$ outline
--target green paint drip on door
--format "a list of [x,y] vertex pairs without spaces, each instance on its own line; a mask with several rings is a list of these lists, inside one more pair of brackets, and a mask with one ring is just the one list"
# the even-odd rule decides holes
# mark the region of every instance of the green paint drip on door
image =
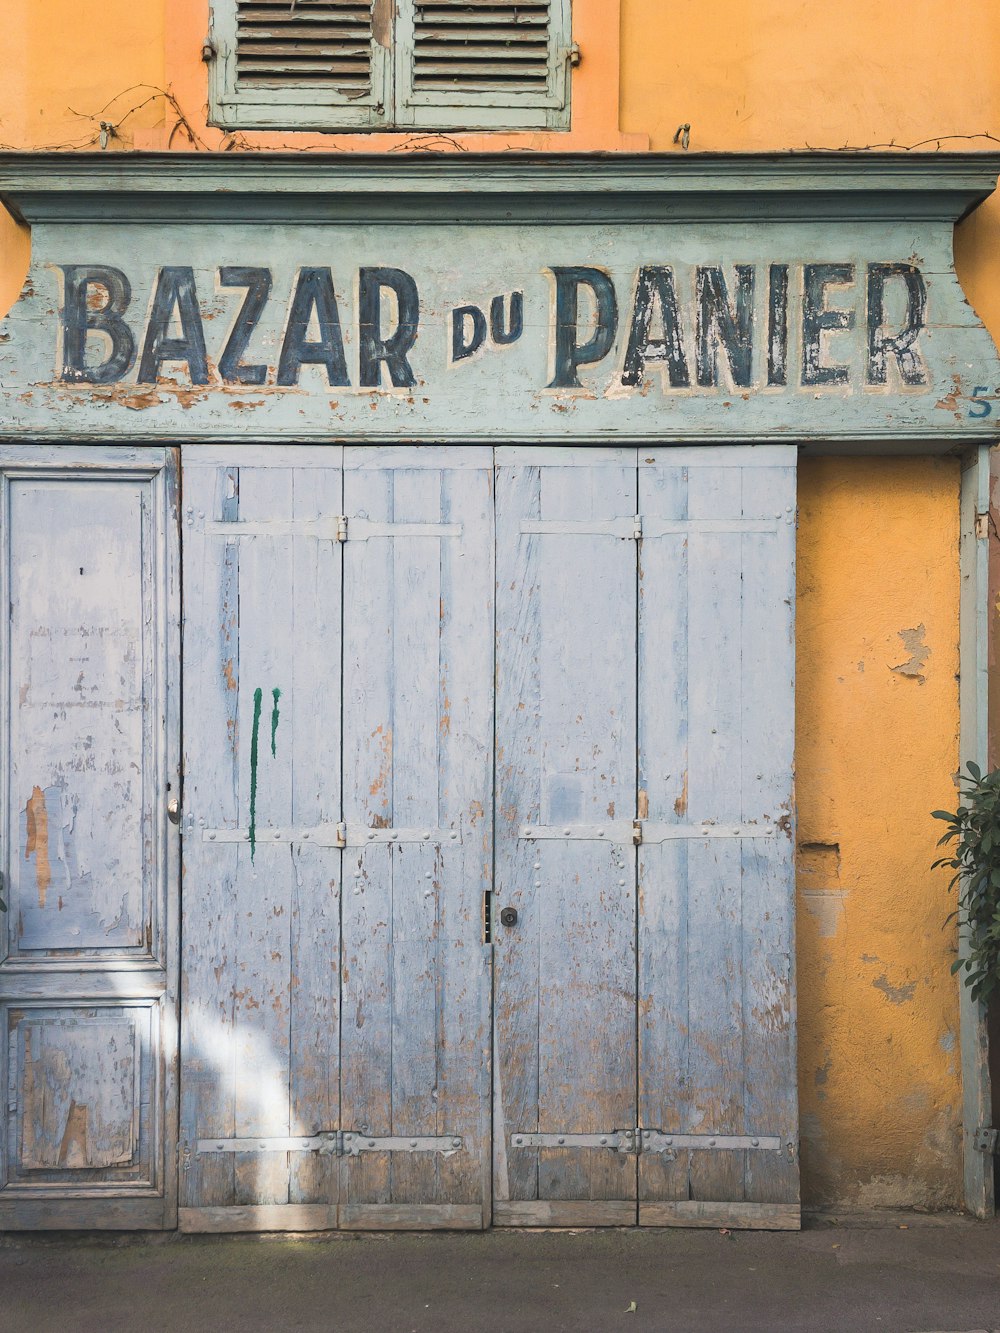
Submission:
[[277,688],[272,689],[273,705],[271,715],[271,749],[272,757],[276,757],[276,737],[279,721],[279,701],[281,697],[281,690]]
[[250,795],[249,838],[252,863],[255,856],[256,834],[256,807],[259,729],[262,707],[262,690],[259,686],[254,693],[254,705],[250,757]]

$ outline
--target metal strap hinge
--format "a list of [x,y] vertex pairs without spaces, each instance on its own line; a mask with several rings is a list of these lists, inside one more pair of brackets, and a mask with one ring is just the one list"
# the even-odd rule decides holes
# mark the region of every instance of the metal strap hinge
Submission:
[[976,1132],[974,1139],[974,1149],[990,1155],[998,1154],[998,1138],[1000,1138],[1000,1132],[994,1128],[981,1127]]
[[599,825],[578,824],[562,826],[554,825],[524,825],[519,830],[519,838],[529,841],[555,841],[570,840],[581,841],[602,840],[610,843],[642,845],[682,840],[762,838],[775,836],[778,825],[770,822],[758,823],[720,824],[705,822],[698,824],[671,824],[636,819],[630,822],[611,822]]
[[688,537],[696,533],[707,535],[736,534],[775,534],[779,528],[778,519],[667,519],[647,515],[636,514],[608,519],[523,519],[520,524],[520,531],[523,535],[608,536],[624,540],[637,540],[670,537]]
[[197,1154],[231,1153],[296,1152],[314,1152],[321,1156],[358,1156],[364,1152],[433,1152],[449,1157],[464,1148],[463,1137],[456,1135],[430,1136],[372,1136],[355,1131],[320,1131],[312,1136],[278,1136],[202,1139],[197,1142]]
[[[371,829],[365,825],[341,822],[304,827],[289,826],[254,829],[254,842],[257,849],[265,846],[310,843],[317,847],[342,849],[380,844],[426,843],[439,846],[463,843],[461,831],[456,829],[409,827]],[[202,828],[202,841],[224,844],[250,842],[250,828]]]
[[605,1148],[612,1151],[637,1154],[648,1153],[662,1154],[672,1159],[680,1151],[713,1151],[732,1150],[781,1151],[782,1143],[780,1136],[666,1133],[662,1130],[637,1127],[600,1134],[517,1133],[511,1136],[511,1146],[515,1148]]
[[[349,541],[365,541],[375,538],[428,537],[438,538],[461,537],[463,530],[462,524],[429,522],[376,522],[360,516],[330,515],[311,519],[266,519],[225,522],[219,521],[205,521],[203,529],[207,536],[224,537],[227,541],[245,538],[303,537],[343,543]],[[188,521],[193,523],[193,512],[188,510]]]

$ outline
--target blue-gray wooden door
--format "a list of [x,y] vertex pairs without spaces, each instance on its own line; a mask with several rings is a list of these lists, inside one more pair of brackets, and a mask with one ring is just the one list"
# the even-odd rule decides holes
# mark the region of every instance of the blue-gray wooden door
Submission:
[[506,1224],[797,1226],[799,1216],[793,967],[792,754],[793,743],[795,450],[778,447],[687,450],[499,450],[497,464],[497,805],[495,909],[514,908],[517,922],[497,926],[495,968],[494,1222]]
[[791,885],[795,450],[779,447],[722,449],[190,448],[184,466],[185,686],[184,946],[181,1225],[191,1230],[356,1227],[618,1224],[796,1225],[798,1208]]
[[155,1229],[175,1224],[177,834],[166,815],[179,786],[179,699],[174,689],[179,652],[179,584],[175,454],[165,448],[2,446],[0,453],[0,673],[0,895],[9,910],[0,914],[0,1066],[5,1084],[0,1109],[0,1229],[74,1228]]
[[489,1214],[489,952],[483,944],[482,909],[492,864],[492,451],[487,450],[283,448],[190,449],[184,465],[185,753],[181,1227],[191,1230],[319,1229],[333,1227],[481,1227]]

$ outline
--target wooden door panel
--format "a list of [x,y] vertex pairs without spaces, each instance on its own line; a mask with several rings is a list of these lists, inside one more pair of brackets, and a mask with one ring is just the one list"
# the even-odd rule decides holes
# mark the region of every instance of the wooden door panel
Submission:
[[172,1057],[175,1022],[177,838],[166,817],[167,801],[179,789],[178,702],[168,685],[179,647],[178,560],[175,457],[170,450],[23,447],[0,449],[1,602],[11,610],[0,638],[3,707],[0,711],[0,879],[10,910],[0,916],[0,1042],[5,1094],[0,1153],[0,1227],[163,1228],[175,1217],[175,1080]]
[[259,451],[248,464],[238,449],[185,456],[185,719],[184,988],[182,1133],[184,1152],[181,1223],[186,1230],[335,1226],[339,1184],[335,1158],[310,1149],[288,1151],[267,1141],[309,1137],[338,1130],[339,910],[341,859],[334,832],[340,816],[340,708],[341,558],[335,524],[342,505],[341,449]]
[[150,543],[149,482],[143,478],[93,478],[86,487],[87,519],[81,523],[81,479],[76,475],[9,477],[6,522],[11,559],[9,573],[11,690],[8,820],[18,849],[9,866],[8,958],[53,956],[66,949],[78,956],[149,952],[158,865],[146,852],[152,837],[156,788],[149,768],[154,720],[143,700],[156,657],[155,624],[146,613],[154,582],[155,542]]
[[401,451],[357,448],[345,452],[345,495],[344,816],[349,844],[345,856],[342,1072],[344,1128],[400,1142],[343,1159],[342,1226],[479,1226],[483,1224],[489,1154],[489,954],[483,943],[483,903],[492,867],[492,690],[493,573],[492,452],[484,449]]
[[[794,675],[794,450],[653,450],[639,461],[639,480],[644,532],[640,565],[639,712],[640,800],[651,826],[667,826],[672,835],[661,841],[645,838],[639,852],[640,1115],[644,1127],[717,1141],[676,1155],[644,1152],[640,1159],[640,1220],[652,1224],[739,1224],[770,1216],[776,1225],[790,1225],[798,1200],[796,1093],[792,961],[792,770]],[[755,1137],[778,1145],[760,1149],[720,1146],[726,1137]]]
[[[553,1143],[518,1145],[522,1135],[599,1135],[635,1127],[635,855],[630,832],[635,810],[635,636],[636,550],[630,526],[637,507],[635,451],[499,450],[497,473],[497,861],[494,909],[495,951],[494,1220],[503,1223],[602,1224],[634,1217],[635,1159],[606,1148]],[[519,920],[510,930],[498,923],[500,908],[516,908]],[[607,528],[623,519],[628,533]],[[540,837],[525,836],[526,825],[538,829]]]

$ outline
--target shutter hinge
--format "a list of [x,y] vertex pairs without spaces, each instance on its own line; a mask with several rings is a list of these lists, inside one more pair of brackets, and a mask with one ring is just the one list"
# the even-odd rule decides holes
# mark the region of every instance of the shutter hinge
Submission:
[[582,53],[579,44],[574,42],[561,50],[560,54],[562,59],[572,67],[574,68],[580,65],[582,58]]
[[336,540],[341,543],[348,541],[348,518],[344,515],[338,515],[336,519],[337,526],[336,529]]
[[979,540],[986,540],[989,536],[989,524],[990,516],[988,512],[977,512],[975,516],[975,537]]
[[998,1151],[998,1130],[994,1128],[981,1127],[975,1132],[974,1143],[975,1149],[989,1155],[996,1155]]
[[218,49],[211,37],[207,37],[203,43],[201,50],[201,58],[203,62],[210,63],[217,58],[218,53]]
[[347,823],[341,822],[336,825],[336,834],[335,847],[343,849],[347,847]]
[[637,846],[642,843],[642,823],[639,819],[632,820],[632,843]]

